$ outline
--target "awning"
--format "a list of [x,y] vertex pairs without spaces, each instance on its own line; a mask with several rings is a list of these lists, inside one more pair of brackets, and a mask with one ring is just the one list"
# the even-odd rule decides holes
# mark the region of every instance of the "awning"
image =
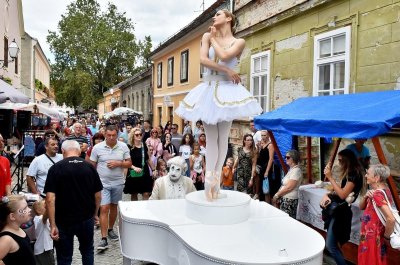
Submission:
[[12,109],[16,111],[21,110],[34,112],[35,106],[37,107],[39,113],[40,113],[49,117],[55,122],[59,121],[64,120],[64,116],[56,109],[54,108],[50,108],[44,105],[40,104],[31,103],[27,104],[19,103],[12,103],[8,102],[6,103],[0,104],[0,109]]
[[374,92],[343,95],[312,97],[300,98],[282,107],[275,110],[258,116],[254,119],[255,127],[261,129],[288,133],[292,135],[319,137],[335,137],[355,139],[356,138],[371,138],[389,132],[391,128],[400,122],[400,91],[385,91],[381,92]]
[[14,103],[23,103],[28,104],[29,102],[29,97],[28,97],[9,84],[2,80],[0,80],[0,103],[4,103],[8,100]]

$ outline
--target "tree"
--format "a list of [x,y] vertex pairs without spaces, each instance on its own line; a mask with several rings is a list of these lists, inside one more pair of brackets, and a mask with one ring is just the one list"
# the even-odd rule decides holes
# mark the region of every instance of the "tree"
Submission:
[[125,13],[119,13],[116,6],[112,2],[108,4],[106,11],[102,12],[96,0],[76,0],[67,7],[67,12],[63,15],[58,25],[58,33],[49,31],[47,40],[55,57],[55,62],[52,66],[51,82],[55,89],[57,103],[65,103],[70,106],[93,107],[97,105],[96,101],[100,98],[105,90],[141,70],[144,66],[138,65],[146,61],[142,58],[151,50],[151,39],[148,35],[143,42],[137,41],[133,33],[134,27],[131,19],[125,17]]

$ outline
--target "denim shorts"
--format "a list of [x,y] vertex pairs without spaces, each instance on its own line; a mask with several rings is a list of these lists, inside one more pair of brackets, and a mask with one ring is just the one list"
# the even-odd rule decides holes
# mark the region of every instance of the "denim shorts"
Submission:
[[119,185],[108,187],[103,187],[102,194],[101,205],[116,204],[118,204],[118,201],[122,200],[122,196],[123,190],[124,185],[122,184],[123,185]]

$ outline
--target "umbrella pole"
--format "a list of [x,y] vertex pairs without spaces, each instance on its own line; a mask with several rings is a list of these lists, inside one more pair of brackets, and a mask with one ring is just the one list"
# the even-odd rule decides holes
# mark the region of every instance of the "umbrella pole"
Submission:
[[[379,160],[381,164],[387,165],[387,161],[386,159],[383,151],[378,137],[374,137],[373,136],[372,141],[373,144]],[[397,208],[398,209],[400,209],[400,201],[398,192],[396,187],[396,183],[394,181],[392,176],[390,175],[387,180],[389,187],[390,190],[393,196],[394,201]]]
[[285,164],[281,153],[276,142],[275,137],[274,138],[273,132],[268,130],[269,136],[274,148],[274,152],[276,153],[278,157],[283,170],[285,174],[289,171],[288,170],[286,164]]
[[306,139],[307,145],[307,169],[308,183],[312,183],[312,155],[311,151],[312,147],[311,142],[311,137],[307,137]]

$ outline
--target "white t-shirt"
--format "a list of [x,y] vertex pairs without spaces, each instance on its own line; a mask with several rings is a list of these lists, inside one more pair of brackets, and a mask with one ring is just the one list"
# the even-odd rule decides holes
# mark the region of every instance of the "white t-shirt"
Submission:
[[34,245],[34,255],[38,255],[44,253],[42,252],[47,251],[53,249],[53,241],[50,236],[50,224],[48,219],[45,224],[42,222],[43,216],[35,216],[33,220],[35,228],[36,241]]
[[297,182],[297,184],[295,188],[290,192],[284,195],[283,197],[289,199],[298,199],[298,194],[299,186],[301,185],[303,177],[301,169],[297,166],[289,170],[285,177],[282,180],[282,186],[286,186],[288,183],[290,179],[298,181]]
[[36,187],[41,194],[44,196],[43,191],[47,177],[48,171],[51,166],[53,166],[53,164],[58,162],[62,160],[63,156],[60,154],[55,154],[57,155],[53,157],[49,157],[51,158],[51,160],[45,155],[47,154],[43,154],[39,156],[35,158],[34,158],[29,167],[27,173],[27,175],[35,178],[36,180]]
[[258,131],[253,134],[253,140],[255,145],[257,146],[261,140],[262,136],[261,138],[261,130]]
[[191,147],[188,145],[181,145],[179,149],[179,153],[181,153],[181,157],[185,159],[189,159],[190,155],[191,155],[192,151]]

